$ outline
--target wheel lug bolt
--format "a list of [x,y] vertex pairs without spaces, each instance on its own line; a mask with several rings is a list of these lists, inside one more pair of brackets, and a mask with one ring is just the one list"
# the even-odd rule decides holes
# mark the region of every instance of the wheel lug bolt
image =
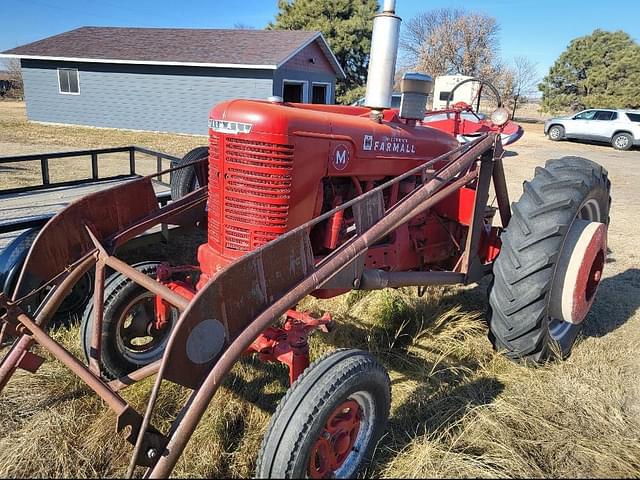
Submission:
[[324,440],[328,440],[330,439],[330,435],[329,432],[326,431],[322,433],[322,437]]

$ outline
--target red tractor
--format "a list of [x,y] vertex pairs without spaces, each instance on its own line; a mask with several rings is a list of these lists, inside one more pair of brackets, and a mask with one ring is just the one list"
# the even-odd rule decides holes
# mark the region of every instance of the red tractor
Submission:
[[[15,292],[0,293],[2,336],[16,339],[0,365],[0,390],[18,367],[35,372],[43,360],[29,350],[35,341],[82,378],[116,412],[118,432],[128,427],[128,440],[134,445],[129,474],[139,465],[147,468],[146,477],[165,477],[170,474],[225,375],[243,355],[254,353],[264,360],[284,362],[289,368],[291,387],[278,408],[265,435],[257,466],[258,477],[352,477],[371,455],[389,416],[391,388],[386,370],[371,354],[353,349],[339,350],[310,363],[308,336],[313,330],[335,327],[328,314],[317,318],[294,308],[308,294],[326,298],[355,289],[367,290],[412,286],[468,284],[492,274],[487,317],[492,344],[510,358],[541,362],[556,354],[567,356],[595,297],[605,260],[610,201],[607,172],[594,162],[574,157],[548,161],[525,186],[521,199],[510,207],[503,170],[501,135],[509,118],[501,109],[462,145],[453,134],[423,124],[430,79],[416,74],[404,77],[400,111],[389,109],[400,19],[394,13],[394,1],[386,1],[383,12],[375,18],[366,107],[287,104],[276,98],[265,101],[233,100],[213,107],[209,120],[209,146],[192,151],[173,172],[174,202],[159,209],[149,176],[85,197],[58,214],[43,228],[30,250]],[[117,257],[117,249],[140,233],[160,224],[200,225],[207,230],[207,241],[197,249],[198,266],[147,262],[130,266]],[[46,325],[74,284],[95,267],[94,299],[83,316],[82,339],[88,366],[45,333]],[[163,379],[194,390],[167,433],[150,424]],[[136,412],[119,394],[119,390],[153,374],[156,378],[145,413]],[[48,287],[45,301],[33,307],[29,301]],[[491,188],[496,192],[497,208],[487,206]]]

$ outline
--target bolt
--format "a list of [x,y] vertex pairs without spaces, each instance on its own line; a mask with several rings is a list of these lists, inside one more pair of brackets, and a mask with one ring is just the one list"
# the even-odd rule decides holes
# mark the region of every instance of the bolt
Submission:
[[148,458],[153,460],[154,459],[157,457],[158,453],[157,449],[153,448],[150,448],[147,452],[147,456]]
[[328,440],[330,439],[330,435],[329,432],[325,431],[322,433],[322,437],[324,440]]

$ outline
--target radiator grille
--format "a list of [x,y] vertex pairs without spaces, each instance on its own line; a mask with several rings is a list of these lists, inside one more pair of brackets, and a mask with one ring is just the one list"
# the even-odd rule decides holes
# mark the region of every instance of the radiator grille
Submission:
[[[217,200],[222,202],[222,213],[218,202],[219,221],[215,221],[210,215],[210,233],[218,246],[231,250],[244,251],[252,250],[277,237],[286,231],[291,189],[293,158],[293,146],[287,145],[252,141],[226,136],[224,140],[224,175],[222,196]],[[224,239],[220,238],[221,228],[224,228]],[[214,173],[213,167],[209,173]],[[216,187],[211,183],[211,189]]]
[[220,157],[219,140],[218,135],[210,135],[209,144],[209,185],[208,208],[208,240],[219,248],[221,247],[221,196],[222,194],[220,176]]

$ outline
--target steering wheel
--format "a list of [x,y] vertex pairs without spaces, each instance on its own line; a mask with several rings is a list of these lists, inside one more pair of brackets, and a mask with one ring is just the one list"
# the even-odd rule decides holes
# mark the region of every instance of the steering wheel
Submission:
[[[479,105],[479,101],[482,91],[482,90],[485,85],[492,91],[496,98],[498,108],[502,107],[502,103],[500,95],[498,91],[494,85],[487,81],[474,77],[464,80],[456,85],[449,93],[446,103],[445,109],[449,109],[450,103],[453,99],[455,91],[461,86],[467,83],[474,82],[480,83],[480,88],[479,86],[478,92],[472,101],[472,104],[477,98]],[[478,120],[482,120],[480,118],[472,108],[469,108],[469,110]],[[459,102],[453,105],[457,107],[462,105],[459,105],[465,102]],[[465,104],[470,107],[472,105]]]

